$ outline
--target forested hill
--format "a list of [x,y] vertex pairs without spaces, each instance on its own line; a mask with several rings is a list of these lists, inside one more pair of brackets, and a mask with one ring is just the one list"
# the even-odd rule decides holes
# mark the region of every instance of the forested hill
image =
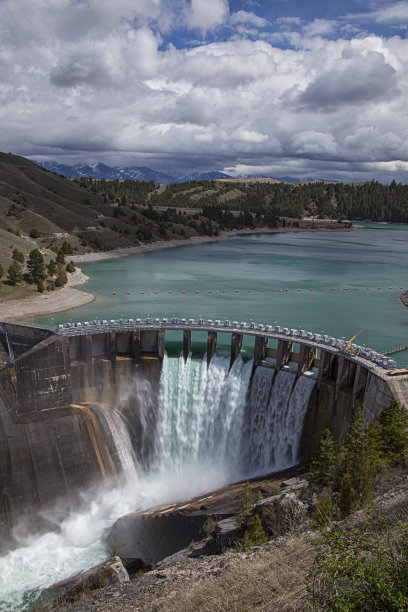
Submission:
[[200,235],[218,235],[221,231],[234,229],[290,226],[299,227],[310,227],[310,223],[301,219],[362,220],[408,222],[408,186],[394,183],[388,186],[375,182],[358,184],[317,182],[295,183],[281,183],[267,179],[248,179],[204,180],[164,186],[151,182],[124,180],[98,180],[90,178],[69,179],[49,171],[22,157],[0,153],[0,266],[6,271],[11,262],[13,249],[21,251],[26,257],[35,247],[57,251],[63,244],[65,251],[78,252],[126,247],[145,242],[183,238]]
[[394,180],[389,186],[374,181],[362,183],[336,183],[322,182],[288,183],[252,179],[236,181],[230,179],[208,182],[193,182],[186,184],[169,185],[162,193],[152,195],[151,203],[162,206],[167,205],[203,208],[210,206],[247,211],[256,215],[283,216],[300,219],[306,216],[319,218],[379,221],[401,223],[408,223],[408,185],[397,184]]

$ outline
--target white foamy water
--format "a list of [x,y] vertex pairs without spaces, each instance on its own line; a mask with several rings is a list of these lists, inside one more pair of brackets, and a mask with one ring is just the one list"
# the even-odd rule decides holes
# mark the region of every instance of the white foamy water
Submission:
[[280,371],[275,375],[274,370],[258,367],[255,373],[251,394],[251,400],[246,428],[248,432],[248,449],[245,455],[248,472],[256,473],[264,473],[272,469],[277,470],[294,464],[297,459],[299,443],[303,428],[303,423],[311,393],[316,381],[306,376],[301,376],[296,381],[296,374],[288,371]]
[[[103,561],[111,552],[104,547],[103,535],[116,520],[127,513],[187,499],[222,486],[248,473],[262,473],[273,467],[287,466],[296,461],[305,412],[315,381],[307,377],[296,378],[295,374],[281,371],[276,376],[273,369],[257,368],[248,402],[248,390],[253,362],[245,363],[239,356],[229,371],[229,357],[215,355],[208,368],[205,360],[164,357],[157,408],[153,406],[150,386],[139,380],[130,389],[126,389],[114,410],[100,405],[95,407],[107,422],[123,471],[121,478],[108,482],[83,494],[81,504],[62,521],[55,518],[55,531],[40,536],[20,537],[20,547],[0,559],[0,612],[27,610],[43,588]],[[152,456],[145,462],[137,461],[131,442],[134,420],[145,438],[143,444]],[[57,510],[46,515],[49,520],[62,514]],[[137,408],[132,414],[132,402]]]
[[252,366],[252,362],[245,364],[239,356],[229,372],[229,357],[215,355],[207,369],[206,360],[176,359],[164,358],[159,399],[159,416],[158,420],[156,468],[165,465],[181,471],[185,466],[205,461],[231,469],[236,477],[236,461],[239,449],[247,392]]

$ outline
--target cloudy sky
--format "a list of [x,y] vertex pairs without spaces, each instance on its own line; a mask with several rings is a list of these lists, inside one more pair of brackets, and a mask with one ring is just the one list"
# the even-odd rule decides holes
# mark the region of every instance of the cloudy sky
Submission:
[[63,162],[102,161],[110,164],[145,165],[161,171],[186,174],[190,171],[216,169],[234,175],[259,175],[331,178],[341,180],[360,179],[408,182],[408,1],[377,0],[0,0],[0,149],[40,160],[51,159]]

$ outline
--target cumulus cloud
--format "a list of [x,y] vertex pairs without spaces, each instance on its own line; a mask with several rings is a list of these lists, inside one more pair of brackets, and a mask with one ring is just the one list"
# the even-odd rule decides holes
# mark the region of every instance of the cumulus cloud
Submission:
[[229,11],[229,5],[228,0],[191,0],[191,4],[187,12],[186,19],[187,25],[191,28],[199,29],[204,31],[209,30],[224,23],[228,17]]
[[268,22],[267,20],[251,12],[244,11],[243,9],[232,14],[230,20],[231,24],[241,24],[253,26],[257,28],[262,28],[267,26]]
[[[332,21],[281,20],[276,26],[285,28],[285,45],[280,46],[271,29],[269,39],[240,33],[243,26],[264,32],[271,24],[250,11],[260,8],[243,2],[240,9],[230,15],[227,0],[197,0],[187,4],[187,13],[174,0],[81,0],[1,0],[0,5],[0,115],[3,149],[35,157],[42,155],[51,158],[67,155],[71,158],[141,164],[169,171],[198,165],[234,173],[263,174],[336,177],[361,176],[378,168],[379,176],[395,171],[402,178],[408,159],[408,42],[397,36],[360,35],[349,38],[335,38]],[[190,39],[196,31],[182,29],[185,43],[171,42],[171,27],[182,28],[183,18],[191,29],[207,31],[208,40],[199,42]]]
[[305,91],[300,97],[300,103],[317,108],[327,108],[331,109],[339,106],[361,104],[365,102],[372,103],[376,101],[390,99],[396,95],[397,85],[395,77],[396,72],[394,68],[385,61],[384,55],[372,51],[347,60],[338,63],[343,65],[321,73],[310,83]]
[[368,14],[367,16],[374,19],[379,23],[408,23],[408,2],[398,2],[390,6],[387,6]]
[[337,23],[334,21],[323,19],[315,19],[310,23],[304,25],[302,29],[306,36],[329,36],[334,32],[337,27]]

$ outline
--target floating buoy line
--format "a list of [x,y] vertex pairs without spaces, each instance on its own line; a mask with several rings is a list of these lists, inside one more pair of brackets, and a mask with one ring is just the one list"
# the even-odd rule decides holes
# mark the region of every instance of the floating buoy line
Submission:
[[[183,295],[188,294],[198,294],[206,292],[213,295],[238,294],[242,292],[252,293],[300,293],[305,292],[309,293],[314,291],[329,292],[346,292],[351,293],[359,291],[373,291],[394,290],[399,291],[405,288],[402,286],[395,286],[383,287],[380,286],[376,287],[343,287],[299,288],[290,288],[257,289],[219,289],[201,290],[197,289],[176,291],[172,290],[155,291],[151,290],[128,290],[124,292],[127,295],[158,295],[161,293],[167,293],[170,295],[175,295],[179,293]],[[124,294],[116,290],[112,290],[111,293],[114,296],[120,296]],[[99,294],[103,294],[103,290],[96,290]],[[82,291],[87,292],[88,288],[83,288]]]

